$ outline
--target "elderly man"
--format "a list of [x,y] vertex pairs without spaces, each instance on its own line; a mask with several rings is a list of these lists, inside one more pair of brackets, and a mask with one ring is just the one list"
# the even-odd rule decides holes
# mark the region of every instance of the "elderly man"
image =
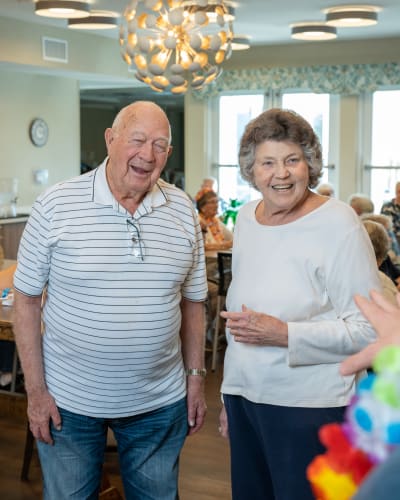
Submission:
[[[25,376],[30,427],[37,441],[44,480],[44,497],[49,500],[97,498],[108,427],[113,430],[118,446],[122,478],[127,499],[176,499],[179,455],[187,434],[193,434],[202,426],[206,410],[204,395],[204,302],[207,292],[202,235],[192,203],[184,192],[159,178],[172,149],[169,122],[164,112],[152,102],[136,102],[121,110],[105,133],[108,157],[96,170],[52,187],[37,199],[21,241],[15,280],[15,335]],[[46,293],[42,316],[41,305],[44,288]]]

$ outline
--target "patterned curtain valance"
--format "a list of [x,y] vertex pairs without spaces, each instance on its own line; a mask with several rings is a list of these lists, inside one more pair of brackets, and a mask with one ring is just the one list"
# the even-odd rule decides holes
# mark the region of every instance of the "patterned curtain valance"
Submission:
[[320,66],[290,67],[279,67],[232,70],[224,71],[220,77],[212,84],[207,86],[201,91],[192,93],[195,97],[202,98],[214,96],[221,92],[234,91],[257,91],[288,89],[302,89],[318,93],[326,93],[346,95],[352,95],[375,90],[381,86],[394,85],[400,85],[400,63],[384,63],[382,64],[363,64]]

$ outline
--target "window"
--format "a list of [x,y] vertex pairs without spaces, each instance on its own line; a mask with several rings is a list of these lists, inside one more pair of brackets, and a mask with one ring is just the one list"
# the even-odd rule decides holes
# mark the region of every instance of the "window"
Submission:
[[375,212],[379,212],[384,201],[388,201],[394,197],[396,182],[400,181],[400,151],[399,144],[400,134],[399,130],[398,117],[400,113],[400,90],[384,90],[374,92],[372,99],[372,130],[371,151],[370,196],[374,203],[375,207]]
[[238,166],[238,154],[240,139],[248,122],[257,116],[263,111],[264,101],[264,94],[254,94],[252,95],[232,95],[221,96],[219,100],[219,162],[218,176],[219,194],[221,198],[227,201],[231,199],[237,199],[241,201],[247,201],[260,195],[246,183],[241,177]]

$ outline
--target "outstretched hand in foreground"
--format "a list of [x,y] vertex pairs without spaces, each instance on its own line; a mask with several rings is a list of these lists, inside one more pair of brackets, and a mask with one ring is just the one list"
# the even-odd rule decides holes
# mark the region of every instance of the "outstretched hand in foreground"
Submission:
[[341,375],[349,375],[371,366],[373,360],[378,352],[385,346],[396,344],[400,345],[400,292],[396,296],[398,307],[392,304],[380,293],[373,289],[370,293],[370,300],[357,294],[354,299],[357,306],[374,328],[377,334],[377,340],[356,354],[352,355],[341,363],[340,369]]

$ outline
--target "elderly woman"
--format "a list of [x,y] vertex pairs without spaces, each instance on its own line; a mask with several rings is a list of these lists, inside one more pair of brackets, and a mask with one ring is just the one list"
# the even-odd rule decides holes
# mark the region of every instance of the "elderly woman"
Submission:
[[321,425],[342,420],[345,408],[354,393],[357,376],[342,377],[339,372],[340,362],[347,356],[360,350],[375,339],[374,330],[352,302],[354,293],[366,295],[371,288],[380,289],[375,257],[368,236],[355,212],[345,203],[313,192],[321,172],[322,158],[319,140],[310,125],[295,112],[272,109],[263,113],[247,125],[240,144],[239,161],[242,176],[261,193],[261,200],[253,201],[241,208],[235,228],[233,250],[232,280],[227,299],[227,311],[220,314],[226,319],[228,343],[225,358],[222,388],[224,403],[220,418],[220,432],[230,438],[232,493],[233,500],[261,499],[306,500],[314,498],[304,473],[314,456],[324,451],[316,434]]

